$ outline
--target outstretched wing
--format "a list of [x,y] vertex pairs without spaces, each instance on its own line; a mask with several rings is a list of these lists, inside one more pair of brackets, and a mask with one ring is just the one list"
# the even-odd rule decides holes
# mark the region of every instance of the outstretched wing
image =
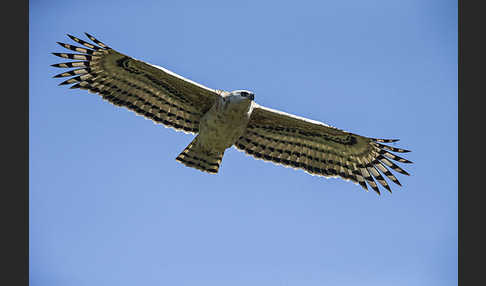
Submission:
[[389,143],[399,141],[395,139],[379,139],[364,137],[329,126],[323,123],[307,119],[264,107],[255,104],[246,131],[235,144],[236,148],[243,150],[256,158],[295,168],[302,169],[311,174],[328,177],[338,177],[358,183],[367,191],[367,182],[379,195],[380,192],[374,178],[385,188],[391,192],[391,189],[381,174],[382,173],[392,181],[401,186],[400,181],[387,169],[390,168],[402,174],[410,175],[390,160],[394,160],[403,163],[411,163],[410,161],[395,155],[388,151],[405,153],[410,151],[385,145],[380,143]]
[[58,42],[63,47],[79,53],[52,53],[57,56],[78,61],[62,63],[51,65],[56,68],[76,68],[59,74],[53,77],[63,77],[74,76],[59,85],[74,84],[71,88],[81,88],[100,94],[102,98],[118,106],[122,106],[156,122],[180,131],[197,133],[199,128],[199,121],[202,116],[213,104],[219,96],[219,92],[184,78],[166,69],[137,60],[116,51],[86,33],[87,37],[96,44],[89,43],[70,35],[67,36],[85,47],[80,47]]

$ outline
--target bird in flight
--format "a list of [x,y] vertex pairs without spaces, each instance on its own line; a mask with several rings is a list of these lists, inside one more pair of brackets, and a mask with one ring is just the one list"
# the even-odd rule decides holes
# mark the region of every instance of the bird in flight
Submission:
[[202,171],[214,174],[218,172],[225,150],[233,146],[256,158],[284,166],[303,170],[309,174],[326,177],[338,177],[358,184],[366,190],[368,184],[377,194],[381,194],[377,182],[391,193],[391,189],[384,176],[401,187],[399,180],[391,173],[390,169],[402,174],[409,175],[406,171],[393,162],[413,163],[392,153],[405,153],[411,151],[382,144],[399,141],[395,139],[383,139],[371,138],[344,131],[322,123],[258,105],[254,100],[255,96],[253,92],[246,90],[225,91],[212,89],[178,75],[164,68],[134,59],[115,50],[86,33],[92,44],[70,35],[68,36],[83,47],[58,42],[59,45],[77,53],[52,53],[57,56],[75,61],[53,64],[55,68],[75,68],[56,75],[54,77],[72,77],[59,84],[64,85],[73,84],[70,88],[74,89],[78,88],[99,94],[104,99],[115,105],[124,107],[140,115],[178,131],[197,134],[191,143],[177,156],[176,160],[185,165]]

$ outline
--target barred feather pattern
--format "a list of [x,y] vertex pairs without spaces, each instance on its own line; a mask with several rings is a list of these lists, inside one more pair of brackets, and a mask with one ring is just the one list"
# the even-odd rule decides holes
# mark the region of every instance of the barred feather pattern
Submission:
[[222,152],[210,153],[206,152],[197,144],[198,136],[177,156],[176,160],[186,166],[194,168],[212,174],[216,174],[219,170],[220,164],[224,155],[224,151]]
[[396,142],[398,139],[381,139],[364,137],[322,124],[318,124],[299,118],[270,112],[257,108],[253,112],[245,133],[235,142],[235,147],[256,158],[285,166],[303,170],[309,174],[326,177],[339,177],[345,180],[349,180],[368,190],[368,185],[378,194],[380,194],[378,183],[391,193],[391,189],[384,176],[401,187],[399,180],[391,173],[390,169],[405,175],[410,174],[392,162],[413,163],[390,152],[406,153],[411,151],[382,144]]
[[[260,106],[253,102],[254,106],[245,133],[236,141],[235,146],[253,157],[285,166],[301,169],[313,175],[328,177],[338,177],[357,183],[367,191],[369,186],[380,195],[378,184],[391,192],[385,177],[401,187],[400,182],[390,170],[406,175],[410,175],[395,163],[413,163],[393,153],[406,153],[411,151],[387,145],[399,140],[371,138],[349,133],[322,123]],[[116,51],[87,33],[86,35],[94,44],[85,41],[73,36],[67,35],[80,46],[58,42],[58,44],[75,53],[53,53],[54,55],[71,61],[52,65],[53,67],[72,69],[53,76],[57,78],[72,77],[59,84],[64,85],[72,84],[71,89],[80,88],[100,95],[106,100],[115,105],[124,107],[148,119],[179,131],[190,133],[198,133],[201,118],[225,92],[211,89],[177,75],[166,69],[137,60]],[[217,173],[224,153],[213,154],[202,152],[197,147],[194,140],[176,159],[184,164],[209,173]]]
[[162,68],[151,65],[122,54],[112,49],[86,32],[87,37],[95,44],[89,43],[73,36],[68,35],[71,39],[84,47],[58,42],[59,45],[77,53],[52,53],[59,57],[76,61],[55,64],[51,66],[59,68],[74,68],[74,69],[55,75],[54,78],[67,77],[73,77],[64,81],[60,85],[74,84],[71,88],[81,88],[100,95],[106,100],[115,105],[124,107],[140,115],[171,128],[188,133],[197,133],[199,129],[199,121],[202,116],[212,105],[219,95],[216,91],[199,85],[195,85],[190,81]]

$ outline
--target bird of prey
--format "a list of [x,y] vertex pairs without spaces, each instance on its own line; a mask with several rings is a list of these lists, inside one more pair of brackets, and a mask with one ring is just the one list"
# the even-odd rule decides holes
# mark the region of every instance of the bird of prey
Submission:
[[115,105],[124,107],[140,115],[178,131],[197,134],[191,143],[175,159],[185,165],[202,171],[214,174],[218,172],[225,150],[233,146],[256,158],[285,166],[303,170],[309,174],[326,177],[340,177],[358,184],[368,191],[367,183],[376,193],[381,194],[376,181],[391,193],[391,189],[384,177],[401,186],[397,178],[391,173],[390,169],[402,174],[409,175],[406,171],[393,162],[412,163],[408,160],[400,157],[390,152],[405,153],[411,151],[382,144],[399,141],[395,139],[381,139],[365,137],[338,129],[320,122],[293,115],[261,106],[254,102],[254,93],[247,90],[224,91],[209,88],[178,75],[164,68],[134,59],[115,50],[86,33],[87,37],[94,43],[89,43],[71,35],[67,35],[83,47],[57,42],[61,46],[78,53],[52,53],[57,56],[75,61],[53,64],[55,68],[75,68],[53,77],[73,77],[64,81],[60,85],[74,84],[71,88],[81,88],[97,94]]

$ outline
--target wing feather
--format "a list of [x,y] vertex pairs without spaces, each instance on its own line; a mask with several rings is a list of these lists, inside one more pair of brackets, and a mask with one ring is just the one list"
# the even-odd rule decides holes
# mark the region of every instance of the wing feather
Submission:
[[55,64],[51,66],[61,68],[77,68],[56,75],[53,77],[72,77],[60,83],[60,85],[75,84],[70,88],[78,88],[87,90],[93,93],[98,93],[106,100],[115,105],[124,107],[155,122],[160,123],[180,131],[195,133],[199,132],[199,121],[202,116],[213,104],[220,95],[219,92],[184,78],[166,69],[137,60],[112,49],[89,34],[85,34],[94,44],[89,43],[73,36],[68,35],[72,40],[82,45],[83,47],[57,42],[65,48],[81,54],[61,53],[52,53],[55,55],[67,59],[82,60],[78,61]]
[[410,151],[381,144],[397,142],[397,139],[380,139],[365,137],[338,129],[323,123],[260,106],[254,103],[249,123],[245,132],[236,143],[235,147],[256,158],[286,166],[304,170],[310,174],[327,177],[337,177],[354,182],[367,190],[369,185],[377,194],[381,194],[377,183],[391,192],[391,188],[384,178],[385,175],[393,182],[401,186],[397,178],[388,170],[386,166],[400,173],[408,175],[406,171],[395,164],[392,160],[402,163],[413,163],[390,152],[406,153]]

